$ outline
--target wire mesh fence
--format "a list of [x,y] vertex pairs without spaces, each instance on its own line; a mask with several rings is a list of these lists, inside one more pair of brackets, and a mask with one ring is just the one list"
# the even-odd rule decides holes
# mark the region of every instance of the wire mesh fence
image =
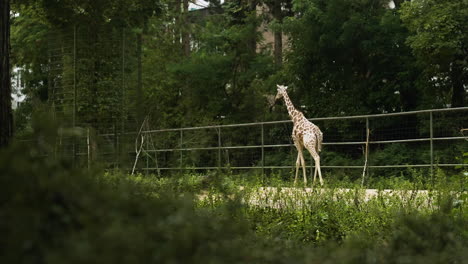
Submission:
[[[120,166],[121,158],[117,153],[121,153],[129,141],[123,133],[137,130],[137,113],[136,108],[137,86],[141,87],[142,81],[138,72],[142,70],[138,63],[139,51],[136,41],[136,33],[126,28],[108,28],[104,26],[96,28],[79,25],[50,33],[46,42],[47,48],[46,81],[48,101],[53,113],[53,118],[59,129],[53,155],[59,155],[66,158],[70,157],[78,165],[88,162],[88,155],[90,161],[99,161],[114,167]],[[29,138],[27,133],[18,140],[23,140]]]
[[[322,168],[329,172],[338,170],[348,174],[361,174],[365,166],[371,173],[396,175],[409,168],[422,168],[430,172],[436,168],[453,169],[466,169],[467,165],[462,159],[463,153],[468,151],[468,137],[460,132],[468,125],[467,107],[462,108],[442,109],[375,115],[317,118],[310,120],[319,126],[324,134],[324,146],[321,156]],[[148,172],[191,170],[196,171],[205,170],[254,171],[260,174],[283,170],[291,170],[295,168],[295,162],[297,153],[291,139],[292,121],[281,121],[167,129],[142,131],[140,134],[132,133],[133,139],[151,139],[152,145],[141,144],[142,154],[137,162],[136,169]],[[308,167],[314,167],[309,156]],[[366,155],[366,142],[369,147]],[[365,133],[369,129],[369,138]]]
[[[65,133],[59,133],[53,155],[71,158],[77,166],[88,166],[92,163],[102,163],[108,168],[118,168],[149,173],[168,173],[186,171],[226,170],[235,173],[267,174],[294,170],[297,152],[291,138],[292,122],[288,120],[279,121],[151,130],[152,124],[147,120],[142,124],[142,114],[138,112],[139,94],[142,85],[141,60],[135,33],[125,29],[91,29],[84,27],[75,27],[63,32],[51,33],[48,45],[49,55],[48,74],[49,100],[57,122]],[[325,173],[348,175],[356,178],[366,167],[366,173],[378,175],[398,175],[412,167],[433,172],[436,167],[448,170],[459,170],[467,168],[462,157],[463,153],[468,152],[467,131],[464,135],[460,131],[468,126],[468,107],[456,108],[373,115],[314,118],[310,120],[320,127],[324,134],[324,145],[321,155],[321,164]],[[313,167],[311,157],[307,154],[306,161],[309,168]],[[77,131],[66,133],[67,128]]]
[[[272,173],[284,173],[289,174],[294,170],[297,152],[291,138],[292,124],[290,120],[278,121],[152,130],[147,118],[139,132],[121,132],[116,128],[110,133],[100,134],[89,128],[60,129],[54,147],[52,155],[73,159],[75,166],[90,167],[93,163],[102,164],[108,169],[117,168],[129,171],[158,174],[170,174],[176,172],[219,170],[232,173],[246,173],[260,175],[268,175]],[[441,109],[374,115],[316,118],[310,120],[319,126],[324,134],[323,148],[320,154],[322,170],[326,176],[330,175],[358,179],[366,168],[366,175],[379,177],[398,176],[415,169],[422,170],[432,177],[436,168],[449,172],[466,172],[468,165],[464,157],[468,150],[468,137],[466,130],[468,123],[467,107],[459,108]],[[313,163],[311,157],[306,155],[307,168],[313,168]]]
[[138,56],[134,33],[124,28],[119,29],[102,27],[98,28],[91,28],[83,26],[76,26],[57,32],[51,32],[48,41],[48,83],[48,97],[58,123],[63,127],[85,127],[91,125],[99,134],[128,131],[135,128],[136,112],[135,107],[137,90],[136,86],[141,84],[141,80],[137,80]]

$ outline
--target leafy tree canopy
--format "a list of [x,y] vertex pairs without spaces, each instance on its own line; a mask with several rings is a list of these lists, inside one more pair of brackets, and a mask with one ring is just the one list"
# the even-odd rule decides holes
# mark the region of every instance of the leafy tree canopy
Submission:
[[452,1],[446,0],[438,1],[430,0],[428,1],[416,0],[404,3],[400,13],[405,26],[410,30],[411,34],[407,39],[407,42],[420,63],[425,67],[426,77],[429,83],[436,87],[435,94],[442,98],[446,93],[451,94],[450,102],[452,106],[465,106],[466,97],[465,86],[468,80],[468,62],[468,1]]

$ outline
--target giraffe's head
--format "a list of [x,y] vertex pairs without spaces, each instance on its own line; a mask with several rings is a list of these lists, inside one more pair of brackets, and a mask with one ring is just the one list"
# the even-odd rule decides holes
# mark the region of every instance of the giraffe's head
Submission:
[[277,93],[275,99],[275,100],[279,100],[279,99],[283,98],[284,94],[285,94],[288,87],[283,85],[278,85],[277,83]]

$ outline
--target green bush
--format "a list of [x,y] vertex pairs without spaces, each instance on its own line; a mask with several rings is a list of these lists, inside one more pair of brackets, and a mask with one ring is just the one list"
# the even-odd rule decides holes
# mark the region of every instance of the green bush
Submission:
[[[103,175],[98,171],[85,171],[71,168],[70,164],[39,156],[35,148],[17,147],[3,151],[0,155],[1,176],[0,181],[0,213],[2,220],[0,224],[0,263],[178,263],[238,263],[247,261],[268,260],[263,251],[265,242],[255,243],[257,239],[239,215],[233,219],[236,210],[234,205],[229,208],[219,207],[216,211],[195,207],[192,195],[172,191],[177,188],[165,190],[169,185],[161,181],[155,181],[138,176],[129,178],[121,175]],[[281,263],[282,259],[271,262]]]
[[[462,263],[467,259],[468,245],[466,195],[454,194],[450,190],[432,194],[433,207],[421,208],[417,201],[406,201],[396,196],[381,196],[365,202],[359,189],[340,195],[333,188],[323,194],[316,191],[310,196],[296,197],[304,207],[280,209],[258,206],[247,206],[249,191],[257,189],[259,184],[254,181],[241,192],[235,182],[219,173],[204,175],[193,174],[172,178],[160,178],[140,175],[130,176],[120,172],[103,173],[98,170],[73,169],[71,162],[48,158],[42,142],[32,146],[14,146],[0,153],[0,263],[232,263],[424,263]],[[194,198],[203,193],[219,197],[215,200],[202,202]],[[275,194],[263,199],[280,199]]]

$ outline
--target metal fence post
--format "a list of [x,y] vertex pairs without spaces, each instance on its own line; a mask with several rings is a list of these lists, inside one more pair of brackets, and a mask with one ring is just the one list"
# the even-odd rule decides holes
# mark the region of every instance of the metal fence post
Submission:
[[117,127],[114,122],[113,129],[113,134],[112,132],[113,138],[113,142],[114,160],[114,168],[117,168],[118,166],[118,150],[117,133]]
[[[77,97],[76,80],[76,25],[74,25],[73,30],[73,103],[72,122],[72,126],[74,130],[76,127],[76,114],[77,108],[76,101]],[[76,158],[77,154],[76,149],[76,137],[74,137],[73,140],[73,147],[72,145],[73,151],[73,165],[76,166]]]
[[114,133],[116,144],[117,144],[116,147],[115,151],[117,152],[117,168],[123,167],[122,160],[121,162],[122,148],[122,143],[121,145],[120,141],[122,137],[122,132],[117,133],[117,130],[115,134]]
[[431,184],[434,185],[434,169],[433,144],[433,137],[434,139],[433,130],[433,112],[431,111],[429,112],[430,116],[430,122],[429,126],[430,130],[430,168],[431,180]]
[[119,168],[120,168],[121,158],[121,146],[120,142],[121,132],[117,132],[117,130],[115,130],[114,134],[116,145],[116,150],[115,148],[116,154],[116,167]]
[[221,170],[221,127],[218,127],[218,170]]
[[122,40],[121,44],[122,48],[121,53],[122,58],[121,56],[122,61],[121,62],[122,69],[121,75],[122,73],[121,80],[121,92],[120,105],[121,103],[120,109],[121,113],[120,118],[120,125],[119,134],[117,140],[118,145],[118,149],[117,166],[120,167],[124,167],[123,162],[121,159],[123,155],[124,148],[122,146],[122,140],[124,139],[125,127],[125,109],[124,105],[125,101],[125,28],[122,28]]
[[361,185],[361,187],[363,187],[366,173],[367,174],[369,174],[368,160],[369,152],[370,131],[369,124],[369,119],[370,118],[366,117],[366,140],[364,154],[365,161],[363,171]]
[[122,71],[121,82],[122,80],[121,87],[121,105],[120,109],[121,113],[121,130],[120,128],[121,135],[124,133],[125,129],[124,125],[125,115],[125,110],[124,106],[125,100],[125,30],[123,27],[122,32],[122,51],[121,49],[122,55]]
[[183,167],[183,149],[182,151],[183,145],[183,130],[180,130],[180,164],[179,166],[181,170]]
[[263,183],[264,173],[265,162],[264,149],[264,125],[262,122],[261,127],[261,158],[262,174],[262,181]]
[[148,143],[149,137],[149,133],[145,133],[145,148],[146,164],[146,168],[145,172],[147,172],[144,174],[148,175],[149,173],[149,153],[148,151],[149,147]]
[[91,155],[90,151],[91,153],[90,144],[90,137],[89,126],[87,129],[87,166],[89,171],[90,167],[90,163],[91,163],[90,161]]

